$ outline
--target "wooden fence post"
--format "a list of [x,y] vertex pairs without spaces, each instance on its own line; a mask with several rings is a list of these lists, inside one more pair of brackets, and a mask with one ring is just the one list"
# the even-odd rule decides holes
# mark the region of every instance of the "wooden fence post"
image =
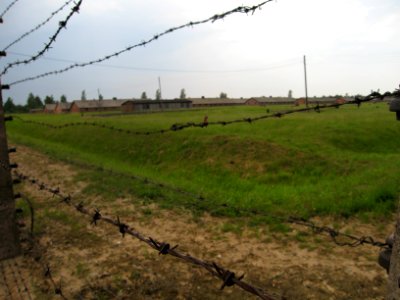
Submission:
[[19,236],[16,223],[15,208],[15,202],[13,190],[9,159],[9,153],[6,133],[5,124],[5,119],[2,95],[2,90],[6,87],[2,85],[0,79],[0,260],[2,260],[16,256],[20,254]]

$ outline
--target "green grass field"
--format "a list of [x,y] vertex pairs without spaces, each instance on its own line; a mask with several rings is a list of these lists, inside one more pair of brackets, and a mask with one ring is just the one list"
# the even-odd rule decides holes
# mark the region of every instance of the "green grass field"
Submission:
[[[133,182],[129,179],[107,175],[94,170],[82,172],[81,178],[92,182],[85,192],[107,194],[111,200],[115,195],[132,193],[147,201],[156,201],[162,206],[183,206],[222,215],[232,216],[245,215],[250,211],[256,211],[262,214],[287,216],[292,215],[309,217],[314,215],[355,216],[381,216],[395,209],[400,193],[400,122],[396,121],[394,114],[389,112],[386,104],[381,103],[324,110],[319,114],[314,112],[294,114],[280,118],[262,120],[251,124],[241,123],[228,126],[210,126],[206,128],[191,128],[176,132],[146,136],[137,136],[89,126],[80,126],[57,129],[50,129],[40,125],[24,123],[17,119],[7,124],[8,136],[12,142],[30,146],[58,159],[79,161],[125,173],[139,175],[204,196],[207,200],[199,201],[161,189]],[[89,121],[139,131],[166,129],[175,123],[201,122],[206,114],[209,118],[209,122],[259,116],[267,113],[265,107],[242,107],[211,108],[199,110],[105,117],[78,114],[58,115],[19,115],[26,120],[34,120],[58,125],[70,122]],[[285,109],[285,107],[271,106],[271,112]]]

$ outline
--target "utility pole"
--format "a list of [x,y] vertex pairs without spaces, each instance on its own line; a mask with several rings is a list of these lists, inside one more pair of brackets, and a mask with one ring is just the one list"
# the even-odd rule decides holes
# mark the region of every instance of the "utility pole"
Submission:
[[9,151],[7,140],[5,125],[6,119],[4,113],[2,90],[9,87],[1,84],[1,78],[0,80],[0,260],[14,257],[20,254],[19,236],[16,223],[15,206],[15,200],[13,190],[13,184],[10,170],[11,170],[9,159]]
[[162,95],[161,84],[161,80],[159,76],[158,79],[159,86],[160,96],[160,101],[162,99]]
[[308,106],[308,93],[307,80],[307,76],[306,61],[306,57],[304,54],[303,58],[304,66],[304,70],[305,86],[305,102],[307,108]]

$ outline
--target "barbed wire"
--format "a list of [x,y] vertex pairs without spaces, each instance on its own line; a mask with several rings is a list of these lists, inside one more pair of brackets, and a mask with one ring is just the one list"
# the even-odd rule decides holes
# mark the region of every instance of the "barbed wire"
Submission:
[[141,233],[137,231],[127,224],[123,223],[118,216],[116,220],[112,218],[105,216],[97,209],[89,209],[84,206],[83,201],[77,204],[73,202],[71,194],[62,194],[59,188],[52,188],[34,178],[26,176],[19,172],[15,172],[15,175],[20,179],[35,185],[41,190],[51,193],[55,197],[59,198],[60,202],[73,208],[77,211],[90,217],[92,225],[96,225],[100,220],[116,227],[119,232],[122,236],[129,235],[145,243],[150,247],[157,251],[161,255],[170,255],[191,264],[202,268],[206,270],[212,275],[222,280],[221,290],[227,287],[236,285],[245,291],[264,299],[268,300],[283,299],[283,297],[278,295],[267,292],[262,289],[247,283],[242,280],[244,275],[237,277],[234,272],[232,272],[218,265],[214,262],[206,261],[202,260],[190,255],[177,250],[178,245],[172,246],[168,243],[164,242],[160,242],[151,237],[147,237]]
[[[65,161],[87,168],[91,168],[114,175],[136,180],[139,180],[145,184],[151,184],[157,187],[171,190],[182,194],[190,196],[201,202],[190,205],[197,207],[201,204],[204,205],[207,201],[224,209],[230,209],[241,215],[251,215],[271,218],[282,223],[286,223],[295,224],[300,226],[307,227],[317,234],[326,233],[337,246],[342,246],[355,247],[367,244],[373,246],[381,248],[392,248],[388,243],[379,241],[368,235],[357,237],[353,235],[341,232],[333,228],[326,226],[319,226],[314,222],[302,217],[292,216],[287,217],[269,214],[269,213],[259,211],[255,209],[238,209],[237,207],[226,204],[228,203],[223,203],[216,205],[217,201],[214,199],[210,199],[202,195],[189,192],[177,187],[170,186],[164,183],[154,181],[148,178],[142,177],[137,175],[127,174],[91,165],[91,164],[69,160]],[[342,237],[351,240],[349,243],[338,239]],[[19,172],[14,171],[16,176],[19,178],[20,176]],[[0,166],[2,163],[0,160]]]
[[220,14],[216,14],[211,17],[203,20],[192,22],[187,23],[179,26],[170,28],[159,34],[155,34],[152,38],[133,45],[127,47],[114,53],[110,54],[98,59],[83,63],[75,63],[65,68],[48,72],[34,76],[15,81],[8,85],[11,86],[25,82],[34,80],[45,77],[50,75],[54,75],[63,73],[75,68],[84,67],[102,62],[118,56],[126,52],[132,51],[134,49],[139,47],[143,47],[153,42],[166,35],[181,29],[189,27],[193,28],[195,26],[211,22],[212,23],[217,21],[223,19],[229,15],[237,13],[254,14],[257,9],[261,9],[265,4],[274,0],[267,0],[257,5],[251,6],[240,6],[236,8],[226,12]]
[[63,291],[61,280],[57,283],[54,278],[52,270],[48,261],[44,253],[45,252],[39,242],[34,236],[29,236],[30,247],[29,252],[34,261],[40,265],[40,271],[43,275],[46,281],[50,282],[52,288],[55,295],[57,295],[65,300],[69,299],[65,295]]
[[[299,217],[292,216],[286,217],[282,217],[255,210],[249,210],[239,209],[226,203],[223,203],[218,206],[225,209],[231,209],[240,214],[260,216],[265,217],[269,217],[283,223],[289,223],[310,228],[315,233],[327,233],[334,243],[339,246],[344,246],[355,247],[367,244],[381,248],[387,248],[391,245],[383,242],[377,241],[371,236],[367,236],[357,237],[353,235],[347,234],[326,226],[320,226],[309,220]],[[168,185],[164,183],[151,180],[149,178],[131,174],[127,174],[102,167],[98,167],[87,163],[74,161],[67,158],[67,162],[87,168],[92,168],[96,170],[104,172],[114,176],[118,176],[139,181],[145,184],[150,184],[158,188],[166,189],[185,195],[190,196],[199,201],[203,204],[207,202],[214,203],[218,202],[214,199],[210,199],[201,194],[197,194],[190,192],[178,187]],[[337,239],[341,237],[345,237],[353,241],[351,242],[344,242]],[[198,206],[196,202],[193,206]]]
[[[314,222],[307,220],[303,218],[289,217],[287,220],[287,222],[303,226],[309,227],[313,232],[318,233],[327,233],[332,239],[336,245],[341,246],[357,247],[362,245],[367,244],[381,248],[391,248],[391,245],[385,242],[375,241],[373,237],[369,236],[356,237],[352,235],[340,232],[332,228],[325,226],[317,226]],[[346,237],[354,242],[342,242],[337,239],[341,236]]]
[[13,67],[19,65],[24,64],[28,64],[37,59],[50,49],[51,46],[55,41],[57,37],[62,30],[62,29],[66,28],[67,24],[74,14],[79,12],[80,7],[83,0],[79,0],[71,10],[71,11],[64,21],[59,21],[59,26],[57,30],[54,34],[55,35],[51,36],[49,42],[45,44],[45,47],[41,50],[35,55],[34,55],[28,59],[22,60],[18,60],[7,65],[0,74],[0,76],[2,76],[7,73],[8,70]]
[[6,8],[0,15],[0,23],[4,22],[3,21],[3,18],[6,13],[20,0],[14,0],[13,2],[9,4]]
[[98,122],[71,122],[60,125],[54,125],[49,123],[30,120],[26,120],[19,116],[13,116],[14,118],[26,123],[35,124],[54,129],[58,129],[76,126],[90,126],[107,129],[117,132],[133,135],[141,135],[145,136],[148,135],[161,134],[180,131],[187,128],[205,128],[209,126],[218,125],[224,126],[241,123],[248,123],[250,124],[254,122],[270,118],[281,118],[286,115],[303,112],[314,111],[318,113],[325,109],[334,108],[338,108],[345,105],[357,105],[359,108],[362,103],[378,100],[382,100],[386,97],[400,97],[400,90],[396,90],[393,92],[387,92],[383,94],[378,92],[374,92],[364,97],[356,97],[355,100],[349,101],[342,103],[325,104],[323,105],[318,104],[314,106],[283,111],[251,118],[250,117],[227,121],[199,122],[200,123],[190,122],[182,124],[176,123],[169,127],[171,128],[151,131],[136,131],[129,129],[118,128],[110,125],[97,123]]
[[46,24],[56,15],[60,12],[67,6],[72,2],[75,0],[69,0],[59,8],[53,12],[51,14],[48,18],[39,24],[35,27],[21,35],[21,36],[6,46],[3,50],[4,51],[8,50],[8,49],[22,40],[31,34],[39,29]]

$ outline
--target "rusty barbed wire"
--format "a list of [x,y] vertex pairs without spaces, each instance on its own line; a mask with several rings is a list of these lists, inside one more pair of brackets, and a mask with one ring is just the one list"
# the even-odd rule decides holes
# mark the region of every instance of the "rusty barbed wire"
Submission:
[[127,47],[114,53],[110,54],[98,59],[83,63],[75,63],[65,68],[48,72],[34,76],[15,81],[8,85],[11,86],[25,82],[34,80],[52,75],[60,74],[68,71],[72,69],[80,67],[84,67],[102,62],[118,56],[124,53],[132,50],[139,47],[143,47],[153,42],[166,35],[181,29],[189,27],[192,28],[195,26],[211,22],[213,23],[219,20],[223,19],[229,15],[237,13],[254,14],[256,10],[260,9],[266,4],[274,0],[267,0],[257,5],[251,6],[240,6],[236,8],[226,12],[220,14],[216,14],[206,19],[199,21],[191,22],[175,27],[170,28],[159,34],[155,34],[152,38],[133,45]]
[[14,0],[13,2],[9,4],[6,8],[0,15],[0,23],[2,23],[4,15],[20,0]]
[[297,109],[283,111],[251,118],[251,117],[227,121],[199,122],[201,123],[190,122],[182,124],[173,124],[170,128],[166,129],[151,131],[136,131],[129,129],[120,128],[102,123],[83,121],[85,122],[71,122],[60,125],[54,125],[49,123],[23,119],[19,116],[12,116],[16,119],[26,123],[41,125],[53,129],[58,129],[76,126],[91,126],[110,130],[131,135],[140,135],[144,136],[157,134],[161,134],[180,131],[187,128],[205,128],[209,126],[218,125],[225,126],[240,123],[246,123],[250,124],[257,121],[272,118],[281,118],[286,115],[303,112],[314,111],[318,113],[325,109],[334,108],[338,108],[345,105],[357,105],[359,108],[362,103],[369,102],[376,100],[382,100],[386,97],[391,97],[393,96],[400,97],[400,90],[396,90],[393,92],[387,92],[383,94],[378,92],[374,92],[364,97],[356,97],[354,100],[341,103],[326,104],[322,105],[318,104],[314,106]]
[[64,21],[59,21],[59,26],[54,35],[50,38],[49,42],[45,44],[45,47],[36,54],[29,58],[24,60],[18,60],[7,65],[0,74],[0,76],[2,76],[7,73],[8,70],[13,67],[19,65],[24,64],[28,64],[37,59],[50,49],[51,46],[55,41],[62,29],[66,28],[66,26],[69,21],[75,13],[79,13],[79,11],[81,4],[83,0],[79,0],[71,10],[71,11]]
[[[313,222],[309,220],[299,217],[292,216],[286,217],[273,215],[258,211],[254,209],[245,210],[236,208],[225,203],[219,205],[220,207],[233,209],[235,212],[243,214],[250,214],[258,216],[269,217],[280,222],[294,224],[309,228],[315,233],[327,233],[328,235],[336,245],[341,246],[357,247],[366,244],[382,248],[388,248],[391,246],[385,242],[375,240],[372,236],[365,236],[357,237],[353,235],[341,232],[333,228],[326,226],[320,226]],[[100,214],[98,210],[92,221],[95,223],[99,218]],[[352,240],[351,242],[347,242],[339,240],[340,237],[343,237]],[[45,186],[39,184],[43,190]],[[203,201],[207,201],[207,199],[203,197],[202,198]],[[39,182],[35,180],[36,185]],[[17,177],[19,172],[16,172]],[[51,191],[55,193],[55,190]]]
[[[320,226],[311,221],[304,218],[292,216],[284,217],[274,215],[252,209],[247,210],[228,205],[226,202],[218,205],[221,208],[226,209],[230,209],[241,215],[252,215],[256,216],[267,217],[283,223],[295,224],[300,226],[307,227],[315,234],[326,233],[337,246],[342,246],[357,247],[366,244],[382,248],[390,248],[390,245],[385,242],[377,241],[371,236],[367,236],[357,237],[353,235],[347,234],[326,226]],[[178,187],[168,185],[164,183],[154,181],[146,177],[142,177],[137,175],[123,173],[102,167],[98,167],[87,163],[75,161],[71,159],[65,159],[64,161],[81,167],[88,168],[107,173],[114,176],[118,176],[139,181],[145,184],[150,184],[158,188],[166,189],[188,196],[192,197],[200,202],[191,203],[190,206],[199,207],[199,204],[203,205],[208,202],[215,204],[218,202],[214,199],[210,199],[203,195],[190,192]],[[339,240],[340,236],[351,240],[351,242],[346,242]]]
[[[252,215],[256,216],[267,217],[283,223],[287,223],[299,225],[305,227],[307,227],[317,234],[326,233],[337,246],[344,246],[355,247],[367,244],[381,248],[388,248],[391,246],[384,242],[375,240],[372,236],[366,235],[359,237],[341,232],[332,228],[325,226],[320,226],[311,221],[301,217],[291,216],[287,217],[274,215],[259,211],[255,209],[239,209],[235,206],[231,206],[226,203],[222,203],[216,206],[225,209],[230,209],[241,215]],[[198,207],[200,204],[204,206],[207,202],[218,203],[213,199],[209,199],[203,195],[189,192],[177,187],[170,186],[166,184],[154,181],[148,178],[130,174],[127,174],[106,169],[103,167],[98,167],[87,163],[79,162],[68,159],[66,161],[79,166],[87,168],[93,168],[99,171],[101,171],[131,179],[138,180],[145,184],[151,184],[157,187],[171,190],[180,193],[184,195],[188,195],[201,202],[193,203],[189,206]],[[352,240],[349,242],[339,240],[340,237]],[[18,172],[14,171],[17,177],[22,180]],[[0,165],[2,165],[2,161],[0,161]],[[95,218],[93,222],[97,222]],[[41,187],[44,189],[45,185]]]
[[238,277],[232,272],[218,265],[214,262],[205,261],[177,250],[177,245],[171,247],[171,244],[164,242],[160,242],[151,237],[147,237],[141,233],[137,231],[127,224],[123,223],[120,218],[114,219],[103,215],[100,211],[86,208],[81,201],[77,204],[73,203],[71,195],[66,195],[62,194],[59,188],[52,188],[34,178],[26,176],[19,172],[15,172],[15,175],[22,180],[26,181],[37,186],[41,190],[51,193],[54,197],[58,197],[60,202],[73,208],[77,211],[90,217],[91,223],[96,226],[98,222],[102,221],[116,227],[122,236],[129,235],[145,243],[152,248],[160,253],[160,255],[170,255],[191,264],[202,268],[206,270],[212,275],[222,280],[221,290],[227,286],[228,287],[236,285],[242,289],[259,297],[268,300],[283,299],[283,297],[275,294],[269,293],[260,288],[254,286],[243,281],[244,274]]
[[39,29],[46,24],[56,15],[60,12],[67,6],[72,2],[75,0],[70,0],[65,3],[59,8],[53,12],[51,14],[48,18],[39,24],[35,27],[21,35],[21,36],[6,46],[3,50],[4,51],[8,50],[8,49],[22,40],[31,34]]
[[29,240],[30,244],[30,248],[28,252],[32,258],[36,263],[40,265],[40,271],[46,281],[50,283],[52,287],[54,294],[60,297],[65,300],[69,299],[65,295],[62,287],[61,278],[57,284],[56,280],[55,280],[49,263],[45,256],[44,251],[39,242],[34,236],[30,236]]

